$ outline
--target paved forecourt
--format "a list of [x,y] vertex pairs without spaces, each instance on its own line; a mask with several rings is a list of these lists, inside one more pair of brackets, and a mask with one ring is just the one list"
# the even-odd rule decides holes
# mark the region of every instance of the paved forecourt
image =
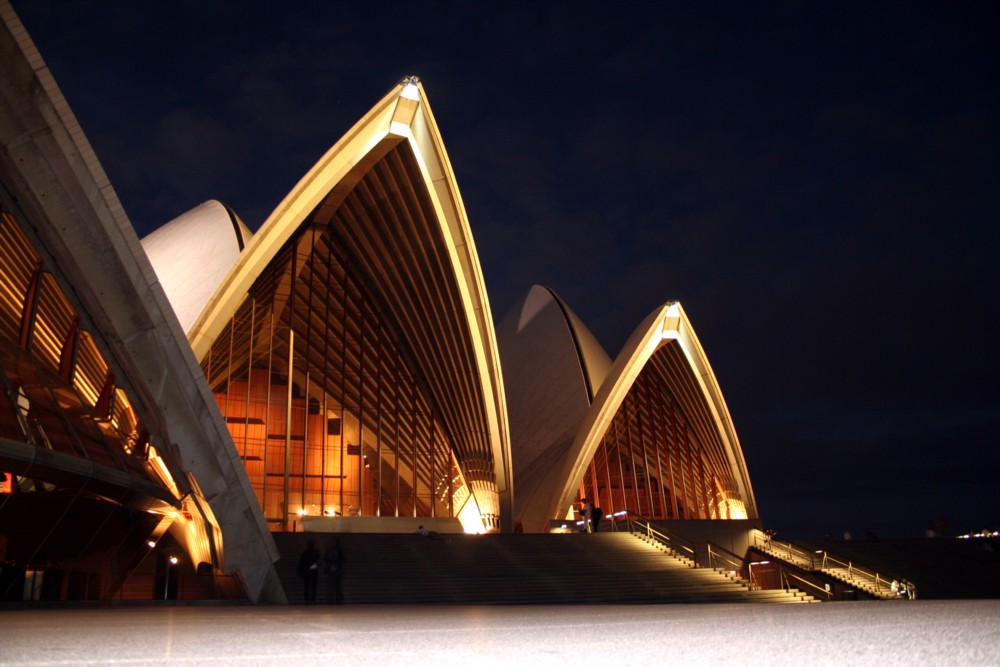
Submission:
[[349,664],[353,667],[397,665],[514,665],[569,665],[585,659],[588,665],[738,664],[743,665],[943,665],[1000,664],[1000,601],[917,601],[909,602],[851,602],[804,605],[759,605],[737,604],[692,605],[464,607],[442,606],[257,606],[158,606],[0,611],[0,666],[90,665],[268,665],[282,667]]

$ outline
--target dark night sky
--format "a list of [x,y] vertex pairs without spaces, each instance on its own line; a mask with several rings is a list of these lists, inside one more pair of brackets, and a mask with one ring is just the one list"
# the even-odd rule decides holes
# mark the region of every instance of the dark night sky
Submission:
[[791,537],[860,535],[870,526],[883,536],[918,537],[929,518],[945,517],[953,533],[1000,524],[1000,339],[998,232],[1000,10],[991,2],[726,3],[582,2],[320,2],[250,3],[14,0],[14,4],[92,143],[140,236],[211,197],[227,202],[255,229],[319,157],[404,75],[420,75],[450,154],[478,248],[496,320],[535,282],[550,286],[581,316],[613,357],[640,320],[667,300],[681,299],[712,362],[736,423],[764,522]]

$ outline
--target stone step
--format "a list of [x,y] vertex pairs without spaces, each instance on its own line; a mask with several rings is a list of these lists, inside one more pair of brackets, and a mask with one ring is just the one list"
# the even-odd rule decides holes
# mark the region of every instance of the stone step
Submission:
[[[339,534],[281,533],[274,535],[283,557],[276,566],[291,604],[304,601],[302,580],[294,574],[298,558],[311,538],[322,552],[333,537],[340,541],[344,557],[342,588],[345,602],[355,604],[541,604],[566,603],[741,602],[801,601],[801,597],[782,591],[749,591],[744,583],[725,572],[695,567],[627,533],[528,535],[439,535],[432,538],[408,534]],[[331,577],[320,576],[318,600],[327,601],[331,588]]]

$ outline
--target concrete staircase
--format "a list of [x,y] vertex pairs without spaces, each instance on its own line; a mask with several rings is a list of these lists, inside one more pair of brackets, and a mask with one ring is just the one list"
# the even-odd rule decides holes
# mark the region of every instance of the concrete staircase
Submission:
[[[799,543],[805,550],[827,550],[842,560],[847,560],[878,572],[886,579],[906,579],[916,583],[918,599],[1000,599],[1000,540],[974,539],[935,538],[931,539],[903,539],[875,541],[867,540]],[[841,570],[841,578],[848,575]]]
[[[445,534],[428,537],[411,534],[359,534],[278,533],[274,536],[282,556],[276,567],[291,605],[304,602],[303,585],[294,568],[309,539],[315,539],[322,553],[333,537],[339,538],[344,555],[342,587],[346,604],[565,604],[751,602],[807,602],[815,600],[797,591],[750,591],[744,582],[721,571],[693,567],[693,563],[676,557],[630,533],[481,535]],[[321,574],[318,597],[321,602],[329,599],[330,577]]]
[[897,594],[892,592],[890,587],[891,583],[890,581],[876,583],[867,578],[856,576],[850,567],[827,567],[817,570],[820,572],[841,582],[862,590],[871,596],[877,599],[887,600],[900,598]]
[[832,559],[824,566],[823,550],[809,550],[801,543],[780,542],[775,541],[766,543],[759,542],[753,545],[752,552],[760,553],[774,561],[778,561],[798,568],[804,573],[811,573],[818,576],[818,582],[839,582],[853,589],[859,589],[867,597],[886,600],[897,599],[897,595],[890,590],[890,580],[882,580],[876,577],[876,571],[867,569],[857,563],[857,570],[852,569],[850,562],[843,562],[842,566],[836,565],[841,561]]
[[915,582],[917,597],[921,599],[1000,599],[1000,540],[987,538],[963,539],[906,539],[839,541],[770,541],[758,530],[749,549],[752,558],[754,553],[797,569],[804,576],[812,578],[817,585],[831,584],[836,600],[838,592],[861,592],[865,598],[893,600],[902,598],[891,591],[891,580]]

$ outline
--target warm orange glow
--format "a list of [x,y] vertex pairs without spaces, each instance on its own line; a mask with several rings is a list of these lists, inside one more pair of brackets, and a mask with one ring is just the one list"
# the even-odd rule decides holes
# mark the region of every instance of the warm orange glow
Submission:
[[748,518],[745,506],[741,500],[731,498],[722,500],[719,504],[719,514],[721,518],[735,520],[744,520]]
[[481,534],[487,532],[481,515],[473,499],[464,506],[458,518],[463,527],[464,532],[468,534]]
[[[452,517],[463,493],[449,430],[419,373],[407,340],[398,334],[385,315],[363,304],[373,301],[349,269],[352,264],[332,237],[311,227],[298,232],[299,256],[279,255],[259,279],[262,286],[240,308],[202,364],[271,530],[289,530],[299,507],[298,516],[425,517]],[[286,280],[311,297],[286,303]]]
[[624,509],[651,520],[720,520],[746,519],[756,515],[755,505],[736,436],[725,403],[707,361],[681,305],[675,301],[654,312],[638,328],[627,351],[614,364],[619,379],[599,393],[605,409],[594,420],[593,440],[599,438],[573,503],[579,507],[586,497],[606,514]]
[[[0,339],[4,352],[4,370],[10,391],[6,392],[8,428],[0,428],[0,436],[43,446],[63,454],[87,459],[138,478],[159,483],[181,497],[169,472],[151,449],[148,457],[145,447],[149,438],[127,392],[116,383],[116,377],[89,331],[81,329],[80,318],[53,275],[42,269],[40,258],[12,213],[5,211],[0,218]],[[13,492],[13,479],[6,476],[0,491]],[[33,482],[27,482],[22,488],[32,488]]]

